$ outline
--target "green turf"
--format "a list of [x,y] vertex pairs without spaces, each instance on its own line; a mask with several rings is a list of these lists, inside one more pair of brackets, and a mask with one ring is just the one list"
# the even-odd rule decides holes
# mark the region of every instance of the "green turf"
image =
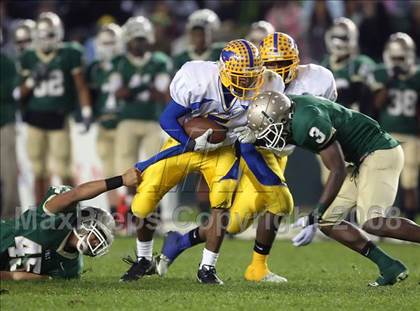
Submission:
[[[250,259],[252,241],[225,240],[218,264],[219,275],[225,282],[224,286],[208,286],[197,284],[195,280],[196,269],[201,256],[202,247],[198,246],[184,253],[172,267],[166,278],[154,276],[129,284],[118,283],[118,279],[128,266],[119,259],[134,250],[134,239],[117,239],[110,254],[101,258],[86,260],[86,271],[81,280],[65,281],[21,282],[2,282],[0,300],[2,310],[92,310],[96,309],[121,310],[158,310],[162,309],[207,310],[227,309],[232,310],[332,310],[420,310],[420,247],[413,245],[381,245],[385,250],[404,261],[409,267],[411,274],[407,280],[392,287],[380,288],[368,288],[367,283],[377,277],[376,268],[369,261],[333,242],[315,243],[307,247],[296,249],[288,242],[277,242],[273,249],[270,264],[272,270],[287,277],[290,283],[277,285],[248,283],[243,280],[242,274]],[[162,241],[158,240],[155,246],[157,250]]]

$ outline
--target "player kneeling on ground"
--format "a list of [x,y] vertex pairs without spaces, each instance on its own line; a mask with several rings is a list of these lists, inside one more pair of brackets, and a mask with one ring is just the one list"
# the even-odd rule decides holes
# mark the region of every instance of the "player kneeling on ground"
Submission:
[[[244,135],[239,135],[239,140],[243,143],[254,143],[278,152],[282,150],[286,144],[293,144],[319,154],[330,173],[322,195],[316,208],[308,218],[309,224],[302,232],[308,244],[312,239],[318,225],[323,233],[373,261],[379,267],[380,275],[370,286],[391,285],[407,277],[409,271],[401,262],[392,258],[372,242],[367,239],[360,229],[344,220],[351,208],[357,207],[357,219],[364,231],[374,235],[393,238],[420,243],[420,226],[405,218],[390,218],[386,216],[387,209],[392,206],[396,196],[399,178],[404,162],[404,158],[401,146],[393,137],[381,129],[377,122],[363,114],[346,108],[328,100],[312,96],[288,96],[274,92],[263,92],[253,101],[248,110],[248,129],[243,129]],[[346,172],[345,161],[354,165],[353,172]]]
[[88,182],[74,188],[67,186],[50,187],[44,199],[36,209],[27,211],[17,218],[8,220],[1,220],[0,227],[1,234],[0,259],[0,272],[1,280],[25,280],[42,279],[50,277],[55,278],[74,278],[80,276],[83,266],[82,255],[94,257],[103,255],[107,253],[113,241],[113,231],[115,224],[113,217],[106,211],[95,207],[79,208],[79,201],[91,199],[105,192],[125,185],[130,187],[138,185],[140,175],[136,169],[132,168],[122,175],[103,180]]

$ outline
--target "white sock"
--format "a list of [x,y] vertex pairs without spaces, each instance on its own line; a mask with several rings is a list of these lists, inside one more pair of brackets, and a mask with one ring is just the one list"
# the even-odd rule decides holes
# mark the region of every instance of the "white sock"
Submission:
[[153,259],[152,258],[153,248],[153,240],[144,242],[140,241],[137,238],[136,240],[136,247],[137,251],[136,252],[137,258],[144,257],[149,260]]
[[203,265],[206,265],[215,266],[219,255],[218,253],[215,253],[204,248],[202,258],[202,260],[200,264],[200,268],[202,268]]

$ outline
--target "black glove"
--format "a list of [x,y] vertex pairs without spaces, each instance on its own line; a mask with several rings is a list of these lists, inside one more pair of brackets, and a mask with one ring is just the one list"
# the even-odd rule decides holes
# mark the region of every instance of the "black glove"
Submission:
[[35,83],[35,86],[39,85],[41,82],[48,79],[49,71],[47,64],[41,62],[37,64],[32,73],[32,77]]

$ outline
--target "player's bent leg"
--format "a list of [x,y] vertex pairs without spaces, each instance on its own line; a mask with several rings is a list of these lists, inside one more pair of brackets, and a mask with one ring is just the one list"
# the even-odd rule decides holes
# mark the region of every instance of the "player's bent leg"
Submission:
[[396,218],[386,217],[386,211],[394,202],[397,193],[399,176],[403,166],[404,158],[402,148],[399,146],[392,149],[384,150],[379,150],[367,157],[361,166],[359,179],[358,183],[363,190],[358,193],[358,209],[357,214],[359,223],[363,225],[363,229],[372,234],[380,236],[388,237],[420,243],[420,227],[412,221],[404,218],[394,217]]
[[48,143],[46,131],[39,128],[28,125],[27,128],[28,137],[27,138],[26,147],[29,160],[30,160],[34,176],[35,176],[34,186],[34,190],[35,194],[36,204],[39,204],[42,200],[48,188],[48,180],[46,160],[47,158],[47,153],[44,151],[48,148]]
[[265,198],[267,200],[265,204],[270,204],[266,212],[259,219],[252,261],[245,273],[245,279],[250,281],[282,283],[287,281],[287,279],[270,271],[267,265],[269,253],[273,244],[283,215],[289,215],[293,210],[294,203],[293,198],[287,186],[276,186],[264,187]]

